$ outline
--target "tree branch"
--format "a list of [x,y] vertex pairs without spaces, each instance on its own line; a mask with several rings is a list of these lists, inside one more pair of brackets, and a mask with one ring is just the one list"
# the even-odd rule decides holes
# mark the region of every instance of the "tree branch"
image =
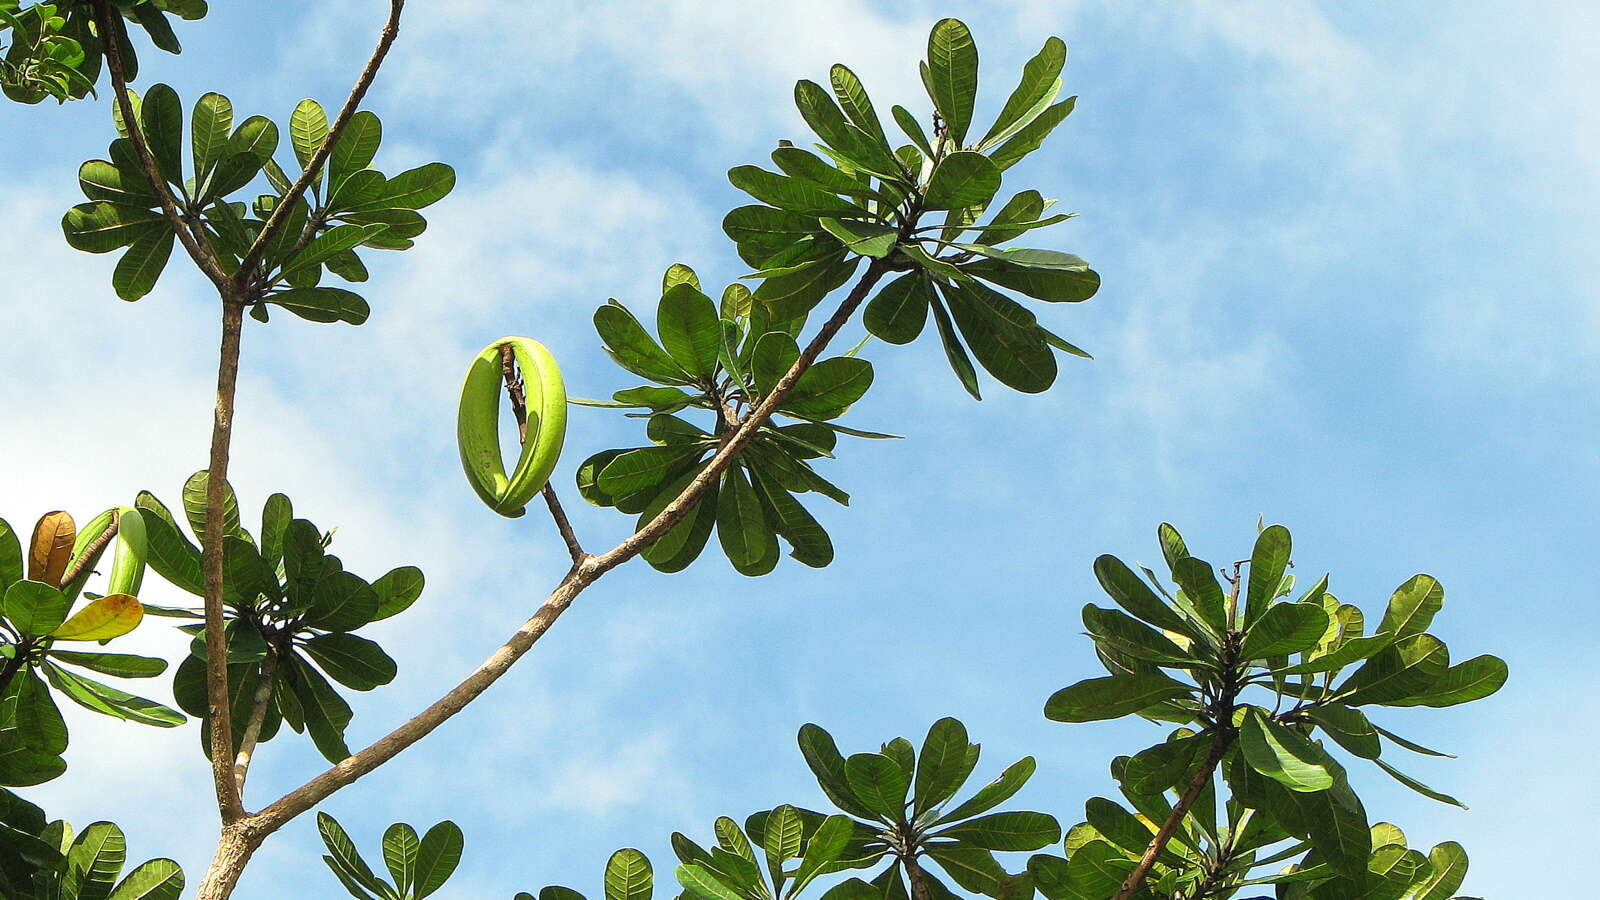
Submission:
[[1212,779],[1215,769],[1232,743],[1236,734],[1231,725],[1223,724],[1218,726],[1210,749],[1200,767],[1191,779],[1185,791],[1153,838],[1136,866],[1121,886],[1113,900],[1129,900],[1141,887],[1159,855],[1163,851],[1189,810]]
[[235,276],[235,285],[242,286],[247,283],[270,243],[284,226],[296,202],[302,198],[312,182],[316,179],[336,143],[367,92],[398,34],[399,24],[405,0],[390,0],[390,12],[373,53],[358,77],[343,106],[330,126],[326,137],[305,166],[301,174],[284,195],[245,255]]
[[215,795],[224,825],[245,816],[234,774],[231,712],[226,657],[225,621],[223,616],[225,499],[245,303],[233,296],[231,288],[224,292],[216,397],[206,491],[205,528],[202,537],[208,718],[211,722],[211,757]]
[[856,310],[887,269],[882,261],[874,259],[853,289],[763,401],[746,418],[732,438],[711,459],[703,471],[661,513],[611,550],[597,556],[588,556],[572,568],[529,619],[465,679],[422,712],[377,741],[340,762],[249,818],[250,824],[264,833],[273,831],[351,783],[369,773],[433,731],[485,691],[534,645],[583,590],[610,570],[632,559],[684,517],[720,474],[727,469],[769,419],[800,378]]
[[276,645],[269,645],[269,650],[261,665],[257,690],[253,699],[251,714],[240,742],[240,748],[234,763],[236,790],[242,799],[248,771],[272,695],[272,689],[279,653]]
[[109,0],[95,0],[95,13],[117,106],[121,114],[129,139],[133,145],[142,168],[174,233],[196,265],[219,290],[224,290],[231,281],[214,255],[190,230],[148,145],[128,95],[124,64],[121,55],[121,38],[125,37],[120,15],[114,11]]

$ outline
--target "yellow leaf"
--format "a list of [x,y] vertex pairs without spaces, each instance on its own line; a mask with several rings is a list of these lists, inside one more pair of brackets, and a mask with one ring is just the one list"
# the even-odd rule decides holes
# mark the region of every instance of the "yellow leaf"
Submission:
[[118,637],[132,631],[140,622],[143,615],[143,605],[130,594],[112,594],[93,601],[53,631],[50,636],[60,640],[97,641]]
[[76,527],[71,515],[63,511],[52,511],[42,516],[35,527],[29,553],[27,579],[59,587],[61,578],[68,565],[76,536]]

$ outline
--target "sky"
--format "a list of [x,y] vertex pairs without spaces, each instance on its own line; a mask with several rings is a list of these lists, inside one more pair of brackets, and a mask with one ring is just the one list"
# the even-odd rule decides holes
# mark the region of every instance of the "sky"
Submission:
[[[1461,758],[1395,760],[1404,770],[1470,804],[1466,812],[1418,797],[1366,764],[1349,767],[1373,819],[1399,823],[1417,846],[1458,839],[1473,857],[1465,895],[1576,897],[1593,879],[1570,859],[1600,813],[1600,779],[1586,750],[1598,735],[1591,533],[1600,496],[1600,288],[1600,114],[1591,4],[1244,2],[866,2],[548,2],[534,12],[486,0],[414,5],[367,105],[383,117],[385,171],[443,159],[459,174],[414,251],[369,255],[371,322],[359,328],[311,325],[282,315],[245,333],[232,474],[249,520],[274,490],[335,535],[335,551],[364,575],[415,563],[429,586],[413,610],[369,630],[401,664],[393,685],[353,699],[352,747],[366,744],[426,705],[503,641],[566,570],[564,551],[546,518],[501,519],[480,505],[460,475],[452,434],[459,379],[473,353],[504,333],[537,337],[559,357],[572,395],[601,396],[636,383],[601,354],[589,314],[610,296],[649,314],[665,266],[683,260],[715,290],[745,271],[718,224],[742,200],[724,173],[804,134],[790,86],[844,61],[862,76],[878,106],[928,107],[915,73],[932,22],[954,14],[972,26],[982,58],[978,121],[995,114],[1024,62],[1051,33],[1070,45],[1065,91],[1081,100],[1045,148],[1005,175],[1008,190],[1035,187],[1081,217],[1034,235],[1032,244],[1086,256],[1105,282],[1091,302],[1039,310],[1044,323],[1097,357],[1066,362],[1051,392],[1024,397],[989,381],[981,404],[962,393],[929,335],[909,347],[869,346],[878,380],[844,422],[907,439],[847,444],[822,472],[853,495],[849,509],[812,503],[839,552],[820,572],[787,560],[761,580],[739,577],[713,549],[678,576],[631,563],[592,587],[503,681],[425,742],[325,803],[373,859],[387,823],[457,820],[468,836],[461,871],[438,897],[477,898],[565,883],[597,897],[605,857],[623,845],[644,849],[670,886],[672,830],[707,840],[715,816],[824,802],[793,741],[802,722],[824,724],[848,754],[956,715],[984,747],[975,785],[1027,754],[1040,770],[1014,804],[1078,822],[1084,799],[1113,792],[1107,761],[1161,739],[1147,722],[1057,725],[1040,714],[1051,691],[1100,672],[1078,618],[1083,603],[1105,602],[1089,567],[1099,553],[1158,563],[1157,523],[1174,522],[1196,555],[1219,561],[1247,557],[1258,516],[1291,528],[1300,578],[1331,572],[1334,593],[1378,616],[1391,590],[1417,571],[1440,579],[1449,599],[1434,629],[1459,659],[1490,651],[1509,661],[1512,681],[1494,698],[1454,709],[1385,711],[1378,722]],[[215,295],[177,259],[152,295],[127,305],[109,290],[114,258],[71,251],[58,230],[82,160],[101,157],[113,131],[103,102],[0,109],[0,513],[19,528],[57,507],[86,518],[147,488],[170,500],[205,461],[217,335]],[[282,121],[302,96],[336,107],[368,51],[387,3],[231,3],[180,29],[182,57],[143,52],[141,82],[169,81],[188,103],[208,89]],[[130,833],[130,858],[173,856],[199,881],[216,825],[196,729],[149,729],[70,710],[69,775],[26,795],[77,824],[111,818]],[[614,545],[633,520],[577,499],[572,470],[592,451],[642,442],[638,423],[604,410],[574,409],[557,485],[590,549]],[[337,892],[309,815],[272,837],[240,884],[240,900]],[[258,753],[245,803],[256,808],[325,768],[307,739],[288,734]],[[152,620],[121,646],[178,658],[186,638]],[[151,586],[147,602],[183,602],[173,590]],[[166,680],[132,686],[167,698]]]

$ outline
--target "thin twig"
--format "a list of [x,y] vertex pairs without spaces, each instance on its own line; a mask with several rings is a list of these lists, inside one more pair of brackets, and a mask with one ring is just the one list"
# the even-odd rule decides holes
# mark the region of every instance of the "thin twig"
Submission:
[[95,13],[117,106],[121,114],[128,137],[134,147],[142,169],[155,193],[164,214],[178,239],[197,266],[220,290],[228,284],[229,278],[210,249],[199,241],[190,230],[148,145],[128,95],[124,63],[121,56],[121,39],[126,35],[119,15],[108,0],[96,0]]
[[[520,442],[527,442],[527,421],[525,383],[516,365],[514,350],[510,344],[503,344],[501,348],[502,375],[518,429]],[[552,485],[548,481],[542,488],[541,493],[575,566],[581,564],[587,555],[576,535]]]
[[113,512],[112,520],[103,531],[87,544],[76,560],[63,574],[57,586],[64,587],[75,581],[114,537],[118,532],[120,524],[120,512]]
[[399,24],[405,0],[390,0],[390,12],[373,53],[360,74],[343,106],[330,126],[326,138],[307,162],[301,174],[282,197],[242,260],[235,277],[239,286],[245,284],[260,261],[270,243],[284,226],[293,208],[319,174],[339,137],[358,108],[398,34]]
[[714,455],[703,470],[661,513],[611,550],[597,556],[588,556],[565,576],[536,611],[515,633],[460,683],[420,713],[364,749],[343,760],[248,819],[251,831],[268,834],[389,760],[423,738],[483,693],[535,644],[581,592],[608,571],[632,559],[683,518],[754,437],[793,388],[796,382],[853,314],[888,267],[875,259],[843,302],[764,399],[743,421],[733,438]]
[[262,662],[258,677],[258,686],[254,697],[250,716],[240,742],[240,749],[235,759],[234,767],[237,790],[242,799],[247,775],[273,693],[273,685],[279,653],[278,648],[269,645],[268,653]]

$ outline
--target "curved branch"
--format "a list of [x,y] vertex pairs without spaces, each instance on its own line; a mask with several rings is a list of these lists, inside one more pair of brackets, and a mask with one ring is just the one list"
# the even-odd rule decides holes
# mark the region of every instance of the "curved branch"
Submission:
[[610,570],[632,559],[681,520],[751,441],[760,427],[771,417],[799,379],[848,320],[888,268],[881,260],[874,260],[850,293],[771,391],[747,417],[729,441],[714,455],[702,472],[661,513],[611,550],[599,555],[584,557],[558,584],[534,614],[495,652],[455,687],[415,717],[249,818],[252,827],[268,834],[418,742],[484,692],[533,646],[584,589]]
[[105,45],[105,57],[117,105],[130,141],[134,147],[143,172],[149,181],[165,216],[179,241],[197,266],[220,291],[227,291],[230,279],[209,247],[203,244],[188,227],[149,147],[129,98],[120,40],[125,34],[120,17],[113,9],[109,0],[96,0],[95,15],[101,39]]

